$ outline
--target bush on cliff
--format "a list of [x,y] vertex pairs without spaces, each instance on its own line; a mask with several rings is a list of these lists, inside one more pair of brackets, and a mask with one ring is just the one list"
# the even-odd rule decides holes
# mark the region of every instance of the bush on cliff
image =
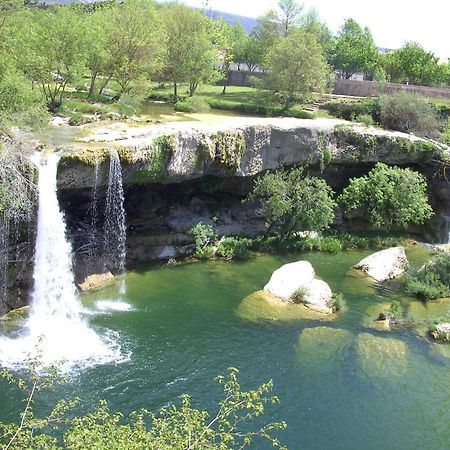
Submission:
[[432,217],[433,211],[427,200],[427,184],[425,178],[420,174],[407,168],[403,169],[395,166],[390,167],[382,163],[378,163],[366,176],[351,179],[349,184],[343,191],[338,199],[348,213],[359,209],[363,215],[374,227],[389,229],[394,226],[402,228],[406,228],[409,224],[423,224]]
[[284,237],[289,238],[294,232],[303,230],[320,231],[329,228],[334,218],[334,209],[336,204],[333,198],[333,192],[329,185],[322,179],[305,175],[302,168],[297,168],[290,170],[281,170],[266,174],[256,180],[252,191],[246,199],[245,202],[254,202],[259,205],[258,212],[265,220],[268,234],[275,229]]

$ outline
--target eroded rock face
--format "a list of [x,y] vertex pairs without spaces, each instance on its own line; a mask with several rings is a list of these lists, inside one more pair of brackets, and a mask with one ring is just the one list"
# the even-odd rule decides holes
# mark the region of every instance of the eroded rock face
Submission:
[[111,272],[100,274],[94,274],[86,277],[84,281],[78,285],[81,291],[93,291],[102,289],[114,283],[115,283],[116,279]]
[[375,280],[381,282],[396,278],[402,274],[407,268],[408,261],[403,247],[393,247],[388,249],[382,250],[372,254],[360,261],[355,267],[363,272]]
[[272,295],[285,302],[298,303],[302,303],[309,308],[320,313],[330,314],[333,312],[332,305],[332,291],[326,282],[315,278],[315,272],[313,266],[307,261],[298,261],[293,263],[287,264],[274,271],[268,283],[264,286],[264,290]]

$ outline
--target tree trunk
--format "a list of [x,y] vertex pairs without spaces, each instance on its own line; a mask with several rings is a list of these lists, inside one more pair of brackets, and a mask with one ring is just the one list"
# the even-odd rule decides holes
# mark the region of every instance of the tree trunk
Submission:
[[88,97],[92,97],[93,93],[94,95],[95,82],[98,74],[97,72],[93,72],[91,78],[90,86],[89,89],[88,93]]
[[99,91],[99,95],[102,95],[104,90],[109,82],[112,78],[113,74],[110,74],[106,80],[100,88]]
[[173,94],[175,99],[177,99],[177,91],[178,93],[177,86],[177,82],[174,81],[173,84]]

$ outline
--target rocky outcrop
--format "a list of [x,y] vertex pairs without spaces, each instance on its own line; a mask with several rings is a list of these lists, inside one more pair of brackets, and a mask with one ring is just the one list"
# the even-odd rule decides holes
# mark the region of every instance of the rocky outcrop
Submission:
[[404,272],[408,263],[404,248],[402,247],[393,247],[388,249],[379,251],[365,258],[355,265],[355,268],[360,270],[378,282],[382,282],[396,278]]
[[102,274],[94,274],[86,277],[84,281],[78,285],[81,291],[85,292],[86,291],[93,291],[102,289],[110,285],[115,283],[116,280],[114,276],[111,272],[107,272]]
[[441,323],[434,325],[430,331],[431,336],[437,341],[440,342],[446,343],[450,343],[450,322],[446,323]]
[[[250,177],[265,171],[296,164],[345,164],[382,162],[400,164],[411,164],[449,157],[449,148],[403,133],[356,126],[340,120],[332,119],[252,118],[235,117],[223,121],[219,126],[192,122],[131,127],[122,123],[96,129],[75,146],[67,149],[59,168],[58,183],[60,188],[89,188],[93,182],[93,166],[96,161],[102,163],[108,159],[110,149],[115,148],[120,155],[124,168],[124,182],[129,184],[159,182],[167,184],[200,178],[206,175]],[[101,182],[106,183],[106,172]]]
[[313,266],[307,261],[298,261],[293,263],[287,264],[274,271],[269,281],[264,287],[264,291],[269,293],[285,302],[302,303],[311,309],[321,313],[330,314],[333,312],[332,297],[332,291],[326,282],[315,278],[315,272]]

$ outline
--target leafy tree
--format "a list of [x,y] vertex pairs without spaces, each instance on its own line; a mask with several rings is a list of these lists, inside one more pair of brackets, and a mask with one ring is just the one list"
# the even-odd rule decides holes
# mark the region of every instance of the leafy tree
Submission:
[[193,96],[200,83],[217,81],[220,77],[220,73],[214,66],[219,60],[218,50],[213,43],[214,35],[212,21],[197,11],[180,4],[174,4],[167,9],[164,20],[168,35],[167,50],[163,72],[165,78],[173,83],[175,98],[178,94],[177,86],[181,82],[187,82],[189,86],[189,95]]
[[333,56],[334,56],[335,40],[331,31],[325,23],[321,21],[316,10],[312,9],[301,18],[300,24],[300,28],[305,31],[309,33],[315,34],[318,42],[322,47],[324,55],[328,63],[331,64]]
[[299,20],[301,14],[303,10],[303,4],[298,3],[296,0],[279,0],[278,5],[279,10],[278,19],[283,35],[286,36],[293,25],[297,24]]
[[15,42],[14,52],[19,66],[29,78],[33,80],[41,89],[46,98],[49,108],[52,112],[62,103],[66,88],[69,82],[73,82],[83,71],[85,59],[84,30],[80,14],[75,8],[67,7],[58,7],[45,10],[37,10],[27,11],[22,15],[19,30]]
[[267,66],[269,70],[265,81],[266,87],[274,93],[286,110],[294,103],[306,98],[310,95],[312,91],[320,92],[324,91],[329,75],[329,68],[323,55],[321,46],[318,43],[315,35],[301,30],[294,30],[287,37],[281,40],[277,41],[269,53],[267,59]]
[[333,221],[336,203],[333,199],[333,191],[323,179],[305,175],[302,168],[296,168],[291,170],[280,170],[276,172],[268,173],[257,179],[254,184],[253,189],[245,201],[259,203],[259,213],[266,221],[267,233],[271,232],[277,226],[281,234],[288,239],[295,231],[312,230],[318,231],[328,228]]
[[250,425],[254,419],[263,415],[267,404],[279,402],[277,397],[267,395],[272,389],[272,382],[264,383],[255,390],[243,391],[238,380],[238,369],[230,368],[227,376],[220,376],[216,378],[223,390],[223,398],[218,402],[216,411],[212,416],[207,412],[193,407],[190,396],[184,395],[180,406],[173,405],[162,408],[157,414],[144,410],[132,413],[126,418],[120,413],[110,409],[106,401],[100,401],[94,411],[81,416],[73,417],[69,415],[79,402],[78,398],[68,401],[60,400],[48,414],[39,418],[35,413],[35,403],[41,391],[51,388],[61,380],[56,370],[41,367],[32,359],[28,378],[18,379],[6,370],[0,370],[0,376],[10,383],[16,384],[25,394],[25,406],[20,415],[18,423],[0,423],[0,444],[4,445],[5,450],[34,449],[59,450],[63,448],[69,450],[109,449],[116,450],[145,448],[151,450],[189,449],[193,450],[246,448],[257,440],[265,440],[275,448],[285,449],[272,432],[286,428],[285,423],[269,423],[252,431]]
[[161,63],[159,58],[165,41],[165,35],[164,30],[157,16],[154,4],[151,0],[127,0],[113,10],[112,22],[110,39],[111,43],[111,53],[117,57],[113,72],[114,78],[120,87],[120,94],[129,93],[132,88],[132,84],[138,81]]
[[408,42],[401,48],[389,53],[382,58],[384,68],[391,82],[408,82],[417,85],[434,85],[439,83],[439,71],[438,58],[432,53],[425,50],[420,44],[412,42]]
[[432,217],[433,211],[427,200],[427,184],[425,178],[420,174],[407,168],[403,169],[395,166],[390,167],[382,163],[378,163],[366,176],[351,179],[349,184],[343,191],[338,199],[347,212],[361,209],[372,225],[376,227],[390,229],[393,225],[404,229],[410,224],[422,224]]
[[378,64],[379,56],[377,47],[376,47],[369,29],[367,27],[363,29],[354,19],[348,19],[341,28],[336,39],[336,45],[334,50],[335,54],[333,60],[333,64],[336,69],[341,71],[347,80],[355,73],[362,72],[370,74],[374,71]]

